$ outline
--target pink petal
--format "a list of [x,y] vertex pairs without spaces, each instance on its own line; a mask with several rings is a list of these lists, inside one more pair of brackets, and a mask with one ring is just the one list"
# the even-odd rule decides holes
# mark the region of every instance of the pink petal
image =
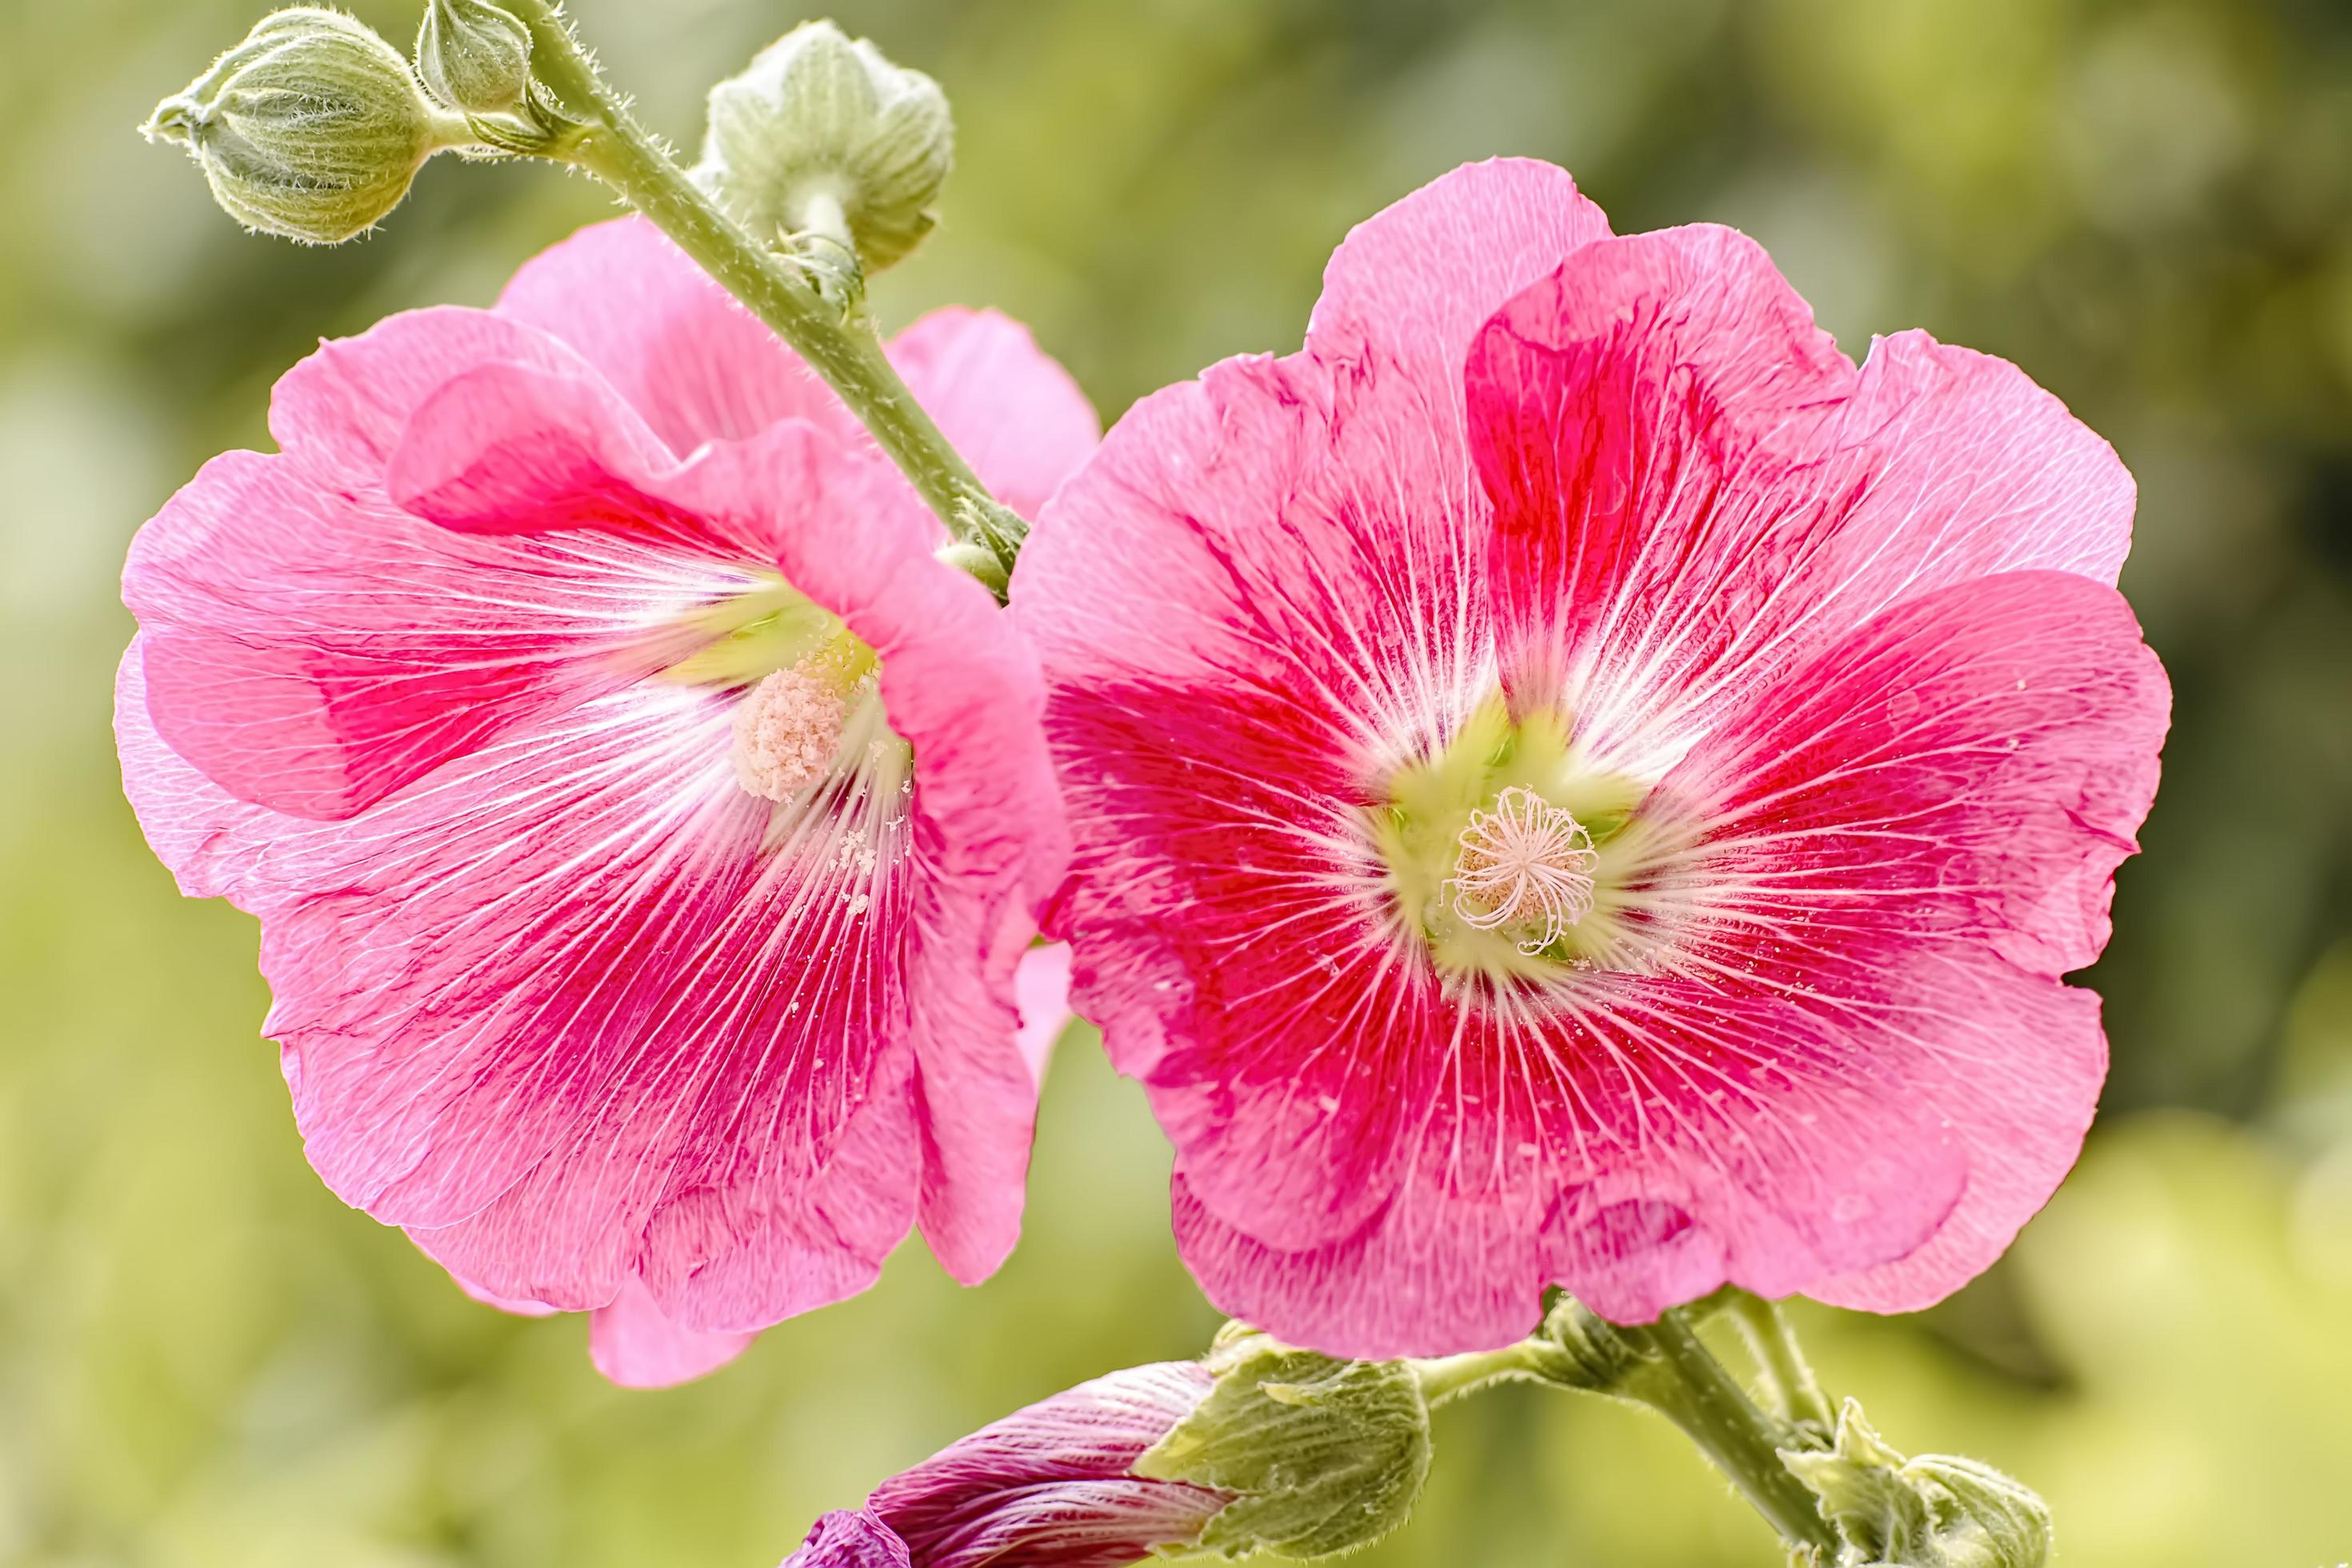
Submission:
[[1567,171],[1538,160],[1501,158],[1454,169],[1357,226],[1332,255],[1308,329],[1308,352],[1325,363],[1394,363],[1416,378],[1428,374],[1458,399],[1463,357],[1486,318],[1520,289],[1549,271],[1575,248],[1610,234],[1606,214],[1579,192]]
[[677,456],[688,455],[707,441],[748,439],[783,419],[809,419],[846,437],[855,427],[827,387],[762,323],[649,223],[632,216],[583,229],[525,264],[505,289],[495,309],[498,316],[525,323],[570,345],[618,390]]
[[1015,998],[1020,1019],[1018,1047],[1033,1079],[1042,1085],[1057,1040],[1075,1017],[1067,1004],[1071,970],[1071,952],[1068,944],[1057,942],[1033,948],[1022,956],[1015,976]]
[[[143,621],[118,682],[124,783],[152,842],[188,892],[226,895],[262,916],[276,1037],[312,1160],[338,1194],[411,1232],[478,1295],[514,1306],[602,1310],[635,1290],[679,1333],[740,1334],[864,1287],[919,1215],[950,1270],[977,1279],[1013,1245],[1036,1085],[1016,1037],[1015,971],[1067,850],[1038,729],[1035,667],[982,588],[931,556],[944,533],[899,477],[775,344],[657,240],[626,224],[585,239],[515,287],[509,314],[424,311],[324,351],[287,379],[272,417],[288,454],[225,458],[141,536],[125,590]],[[782,575],[878,650],[888,721],[916,752],[900,859],[868,882],[835,848],[840,818],[879,803],[818,810],[787,831],[731,777],[733,695],[656,678],[702,640],[694,614]],[[1082,403],[1007,322],[961,316],[932,331],[925,361],[1013,470],[1048,484],[1091,433]],[[599,1331],[614,1363],[656,1365],[614,1318]],[[1024,452],[1006,432],[1028,422],[1042,452]],[[981,418],[993,382],[1000,425]]]
[[1293,703],[1274,696],[1108,684],[1058,696],[1048,732],[1087,765],[1066,775],[1075,822],[1098,825],[1082,847],[1055,924],[1075,937],[1074,994],[1120,1069],[1142,1079],[1194,1193],[1213,1209],[1273,1246],[1297,1249],[1348,1236],[1383,1204],[1447,1053],[1452,1024],[1425,1008],[1399,1005],[1395,988],[1406,983],[1364,908],[1331,890],[1361,867],[1345,816],[1357,784]]
[[1769,919],[1760,939],[1787,974],[1809,972],[1828,953],[1869,955],[1879,943],[1957,937],[1983,943],[2025,973],[2051,978],[2092,962],[2107,941],[2112,879],[2153,799],[2169,705],[2168,683],[2120,594],[2063,572],[2005,574],[1937,591],[1898,605],[1748,702],[1661,784],[1662,809],[1685,816],[1703,835],[1704,876],[1736,885],[1739,942],[1753,954],[1759,915]]
[[592,384],[599,380],[595,369],[556,336],[489,312],[454,307],[438,307],[394,314],[353,338],[322,341],[318,351],[288,372],[273,388],[269,415],[270,432],[282,450],[323,480],[373,489],[416,407],[452,377],[489,364],[509,364]]
[[811,532],[789,538],[779,560],[786,577],[836,612],[881,655],[882,695],[893,728],[915,751],[913,904],[908,987],[925,1145],[921,1226],[942,1268],[968,1284],[992,1274],[1017,1240],[1037,1087],[1016,1043],[1013,973],[1036,932],[1035,914],[1068,863],[1067,828],[1041,738],[1042,684],[1032,655],[984,589],[964,574],[917,552],[933,537],[931,519],[908,510],[895,540],[873,517],[851,538]]
[[862,1510],[824,1514],[814,1525],[802,1546],[785,1559],[780,1568],[914,1568],[907,1544],[871,1514]]
[[610,1305],[594,1310],[591,1321],[590,1349],[594,1366],[610,1381],[625,1387],[663,1388],[694,1380],[732,1361],[751,1344],[757,1333],[706,1332],[682,1328],[664,1316],[641,1281],[630,1279]]
[[615,542],[567,551],[525,542],[468,541],[396,512],[379,497],[316,478],[290,458],[232,452],[208,465],[133,542],[123,593],[145,631],[145,673],[165,741],[230,793],[293,816],[335,819],[364,809],[457,754],[620,685],[680,653],[648,625],[666,604],[680,613],[728,585],[728,573]]
[[1048,497],[1092,454],[1100,438],[1100,424],[1089,402],[1065,368],[1040,350],[1028,328],[998,312],[950,307],[928,313],[900,332],[889,344],[888,355],[916,397],[995,496],[1025,518],[1034,518]]
[[535,1318],[557,1315],[560,1310],[540,1301],[499,1296],[459,1276],[452,1275],[451,1279],[462,1294],[471,1300],[514,1315]]
[[1733,231],[1704,226],[1594,243],[1511,301],[1482,335],[1469,360],[1472,445],[1496,510],[1493,566],[1504,627],[1504,678],[1523,702],[1563,699],[1601,756],[1638,773],[1668,764],[1730,704],[1902,598],[1992,572],[2054,567],[2112,584],[2128,540],[2133,485],[2109,447],[2010,365],[1911,334],[1882,342],[1859,374],[1843,359],[1759,247]]
[[[1219,1309],[1328,1353],[1361,1357],[1444,1353],[1505,1345],[1532,1328],[1543,1285],[1559,1283],[1606,1317],[1637,1322],[1731,1281],[1765,1294],[1812,1293],[1885,1310],[1937,1300],[1990,1261],[2072,1163],[2105,1065],[2095,996],[2021,974],[1989,953],[1956,942],[1901,953],[1873,987],[1817,1006],[1637,991],[1594,1010],[1593,1034],[1580,1038],[1553,1025],[1549,1052],[1525,1048],[1502,1059],[1555,1064],[1514,1084],[1495,1068],[1458,1075],[1507,1102],[1482,1121],[1440,1110],[1391,1203],[1350,1237],[1295,1252],[1271,1247],[1206,1209],[1178,1178],[1177,1236],[1188,1264]],[[2013,1108],[1964,1126],[1996,1096]],[[2011,1132],[2035,1141],[2010,1152],[1990,1146]],[[1515,1153],[1528,1179],[1497,1183]],[[1855,1268],[1839,1260],[1873,1253],[1895,1261]],[[2023,1041],[2042,1054],[2020,1062]]]

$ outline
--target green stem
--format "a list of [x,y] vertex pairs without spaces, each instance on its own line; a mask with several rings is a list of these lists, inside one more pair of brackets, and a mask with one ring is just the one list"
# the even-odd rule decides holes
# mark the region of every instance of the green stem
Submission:
[[642,213],[793,348],[840,396],[959,541],[986,540],[981,521],[1003,510],[919,405],[887,361],[877,336],[860,321],[850,321],[809,282],[799,267],[759,243],[687,176],[606,85],[551,0],[505,0],[531,30],[533,76],[586,124],[576,139],[567,139],[565,159],[601,179]]
[[1824,1442],[1835,1429],[1835,1416],[1826,1394],[1798,1344],[1784,1312],[1777,1303],[1740,1290],[1728,1300],[1731,1315],[1752,1355],[1780,1415],[1792,1423],[1805,1423],[1816,1428]]
[[1620,1328],[1616,1331],[1640,1357],[1612,1392],[1646,1403],[1680,1426],[1790,1546],[1816,1548],[1825,1561],[1835,1554],[1839,1541],[1811,1493],[1780,1459],[1779,1449],[1790,1444],[1791,1435],[1757,1406],[1677,1312],[1670,1312],[1647,1328]]
[[1569,1381],[1559,1348],[1538,1337],[1491,1352],[1465,1353],[1412,1363],[1427,1405],[1433,1406],[1506,1381],[1533,1381],[1565,1384]]

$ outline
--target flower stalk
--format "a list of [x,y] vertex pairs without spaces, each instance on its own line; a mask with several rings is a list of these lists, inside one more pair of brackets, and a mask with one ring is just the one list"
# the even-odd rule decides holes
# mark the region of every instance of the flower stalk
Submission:
[[1780,1451],[1793,1445],[1794,1436],[1787,1426],[1762,1410],[1701,1342],[1682,1310],[1666,1312],[1654,1324],[1615,1331],[1637,1354],[1620,1384],[1607,1391],[1648,1405],[1681,1428],[1792,1549],[1815,1551],[1819,1562],[1833,1562],[1841,1542],[1812,1494],[1781,1459]]
[[1020,531],[920,405],[892,366],[858,302],[830,300],[803,263],[761,245],[695,184],[612,91],[551,0],[505,0],[530,31],[534,78],[582,126],[552,153],[600,179],[659,228],[794,350],[840,396],[959,542],[986,547],[1008,572]]

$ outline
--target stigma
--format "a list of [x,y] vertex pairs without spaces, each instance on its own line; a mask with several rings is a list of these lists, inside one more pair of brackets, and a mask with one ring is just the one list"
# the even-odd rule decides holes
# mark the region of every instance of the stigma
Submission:
[[1592,910],[1599,858],[1588,830],[1568,811],[1552,805],[1530,789],[1516,785],[1502,790],[1489,808],[1475,809],[1458,837],[1454,875],[1445,882],[1454,913],[1475,930],[1512,931],[1520,953],[1532,956],[1555,944]]

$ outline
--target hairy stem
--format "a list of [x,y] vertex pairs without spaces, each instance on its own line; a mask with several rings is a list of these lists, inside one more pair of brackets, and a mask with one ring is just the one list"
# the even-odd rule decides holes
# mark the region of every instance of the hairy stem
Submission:
[[1757,1363],[1764,1388],[1780,1416],[1791,1424],[1801,1423],[1816,1429],[1824,1442],[1835,1427],[1835,1412],[1799,1345],[1786,1316],[1777,1303],[1739,1290],[1727,1302],[1732,1319]]
[[1780,1459],[1779,1449],[1792,1444],[1792,1434],[1759,1407],[1704,1344],[1680,1312],[1668,1312],[1652,1326],[1616,1330],[1638,1358],[1611,1391],[1651,1405],[1681,1428],[1790,1546],[1814,1548],[1826,1559],[1834,1554],[1839,1542],[1812,1496]]
[[741,227],[680,169],[604,82],[551,0],[504,0],[531,30],[533,75],[585,126],[578,137],[567,139],[565,159],[602,180],[658,227],[790,345],[838,395],[959,541],[989,542],[984,521],[1003,511],[923,409],[886,358],[878,338],[860,316],[850,318],[814,287],[797,261],[779,256]]

